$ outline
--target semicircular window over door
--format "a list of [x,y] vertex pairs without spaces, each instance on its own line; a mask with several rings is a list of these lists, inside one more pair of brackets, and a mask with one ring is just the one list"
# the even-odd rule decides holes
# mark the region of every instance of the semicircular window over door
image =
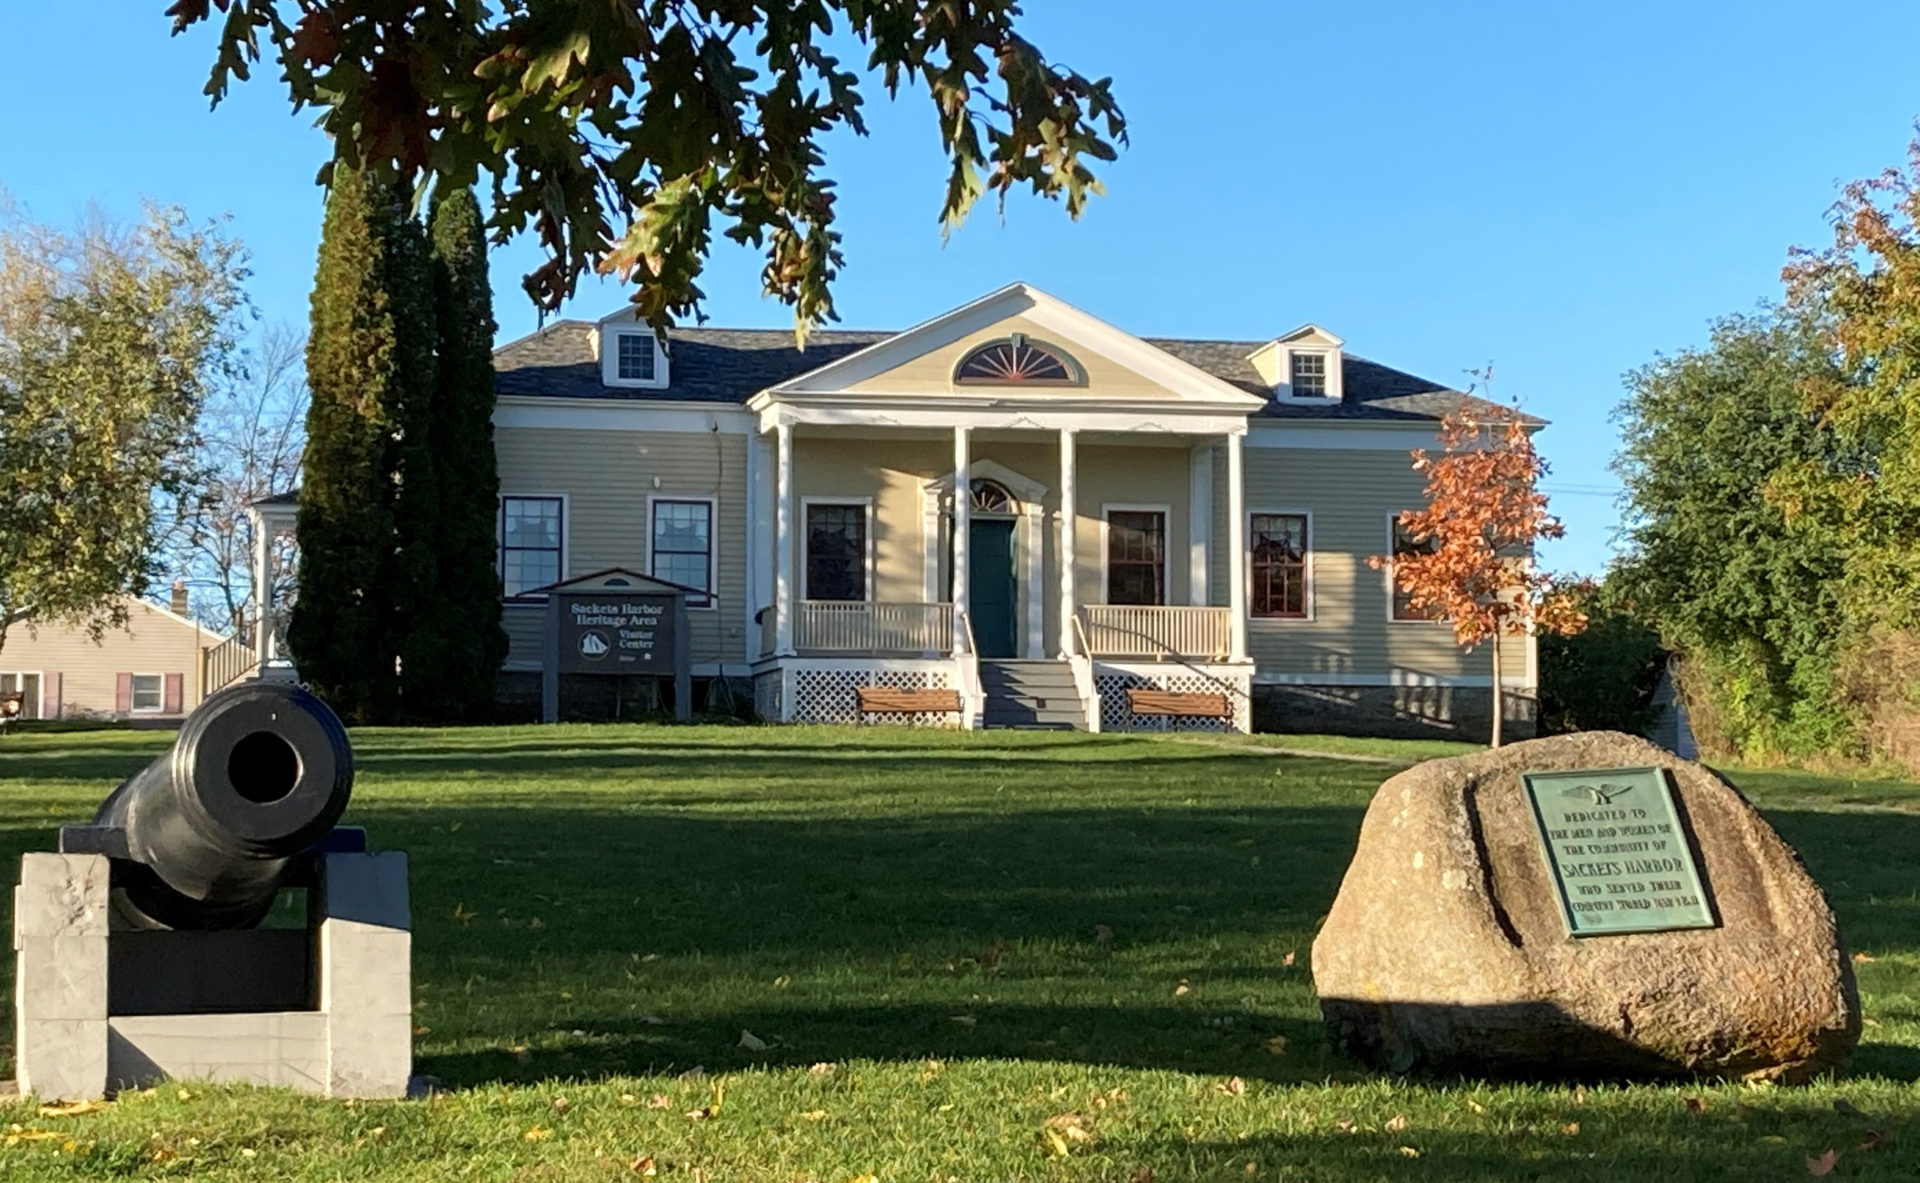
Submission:
[[1052,346],[1035,342],[1016,332],[1006,338],[985,343],[964,356],[954,370],[954,381],[958,384],[981,385],[1039,385],[1072,386],[1085,384],[1084,373],[1070,355]]
[[973,513],[1008,515],[1018,513],[1018,501],[1003,484],[987,478],[975,478],[971,483],[971,495],[970,506]]

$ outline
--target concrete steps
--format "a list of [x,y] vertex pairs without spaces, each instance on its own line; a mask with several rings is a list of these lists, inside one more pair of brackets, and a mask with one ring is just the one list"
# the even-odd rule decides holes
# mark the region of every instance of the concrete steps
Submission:
[[980,659],[978,666],[985,701],[982,722],[985,727],[1045,730],[1089,730],[1088,722],[1068,662],[1051,660]]

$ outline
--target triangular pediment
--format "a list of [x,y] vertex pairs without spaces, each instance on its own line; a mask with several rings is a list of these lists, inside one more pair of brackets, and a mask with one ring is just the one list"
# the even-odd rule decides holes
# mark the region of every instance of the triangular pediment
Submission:
[[1261,406],[1263,401],[1150,344],[1026,284],[1016,283],[766,391],[762,400],[794,402],[848,398],[870,403],[895,399],[959,405],[972,401],[1083,405],[1165,405],[1173,414],[1188,408],[1243,413]]
[[619,593],[634,594],[681,594],[704,597],[706,592],[625,568],[609,568],[529,590],[525,594]]

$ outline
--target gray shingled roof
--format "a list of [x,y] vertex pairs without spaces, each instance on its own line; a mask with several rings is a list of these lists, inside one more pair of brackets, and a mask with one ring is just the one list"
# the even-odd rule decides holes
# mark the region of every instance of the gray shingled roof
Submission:
[[[670,389],[658,390],[606,386],[590,346],[591,322],[565,319],[495,350],[497,394],[639,401],[695,401],[740,404],[759,392],[895,335],[878,331],[820,331],[811,335],[804,352],[795,348],[791,330],[676,328],[670,333]],[[1271,402],[1254,417],[1390,421],[1435,420],[1461,405],[1490,406],[1485,400],[1347,353],[1343,358],[1344,397],[1340,405],[1289,405]],[[1272,394],[1246,358],[1266,342],[1147,338],[1148,343],[1242,390],[1265,398]]]

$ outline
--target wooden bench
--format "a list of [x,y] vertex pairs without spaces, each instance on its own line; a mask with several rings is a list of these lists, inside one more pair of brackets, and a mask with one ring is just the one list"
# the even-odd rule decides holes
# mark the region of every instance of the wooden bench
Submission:
[[856,689],[859,710],[863,713],[911,714],[916,713],[956,713],[962,710],[960,692],[949,689],[902,689],[872,686],[863,686]]
[[1227,695],[1223,693],[1183,692],[1138,688],[1130,688],[1126,690],[1130,711],[1135,714],[1186,717],[1231,718],[1233,713]]

